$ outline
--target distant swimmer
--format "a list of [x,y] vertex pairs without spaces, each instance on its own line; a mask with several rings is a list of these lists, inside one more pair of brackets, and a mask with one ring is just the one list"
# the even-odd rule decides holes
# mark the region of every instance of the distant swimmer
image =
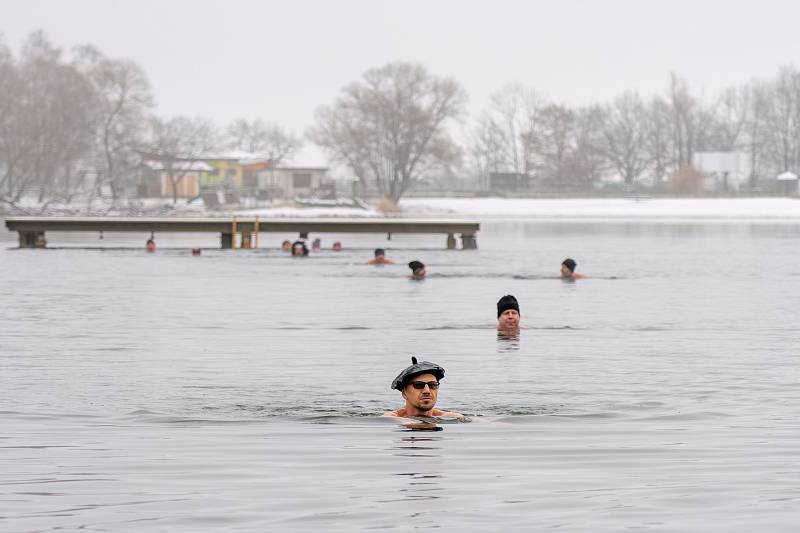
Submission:
[[312,241],[312,246],[311,250],[315,252],[317,252],[321,250],[321,241],[318,237]]
[[563,279],[583,279],[587,277],[582,274],[575,272],[577,264],[573,259],[567,257],[562,263],[560,269],[560,274]]
[[292,256],[301,257],[308,256],[309,251],[306,245],[303,241],[297,241],[292,244],[291,252]]
[[512,295],[505,295],[497,301],[497,327],[498,331],[513,332],[518,330],[520,325],[520,310],[518,300]]
[[390,260],[385,257],[385,250],[381,248],[374,249],[374,258],[367,262],[368,265],[394,264],[394,262]]
[[400,391],[405,401],[404,407],[384,413],[383,416],[404,417],[453,417],[466,418],[461,413],[443,411],[435,408],[440,382],[444,377],[445,373],[444,369],[438,365],[427,361],[418,362],[416,357],[411,357],[412,365],[403,370],[391,383],[391,388]]
[[156,250],[156,245],[153,239],[151,238],[146,241],[146,246],[145,248],[148,253],[154,253]]
[[292,243],[288,240],[284,240],[282,243],[281,247],[281,251],[286,252],[291,252],[292,250]]
[[408,262],[408,265],[412,272],[410,279],[415,280],[424,280],[426,276],[426,266],[419,261],[415,261]]
[[202,249],[200,248],[192,248],[191,252],[193,256],[200,256],[202,252]]
[[342,249],[342,243],[339,241],[335,241],[332,246],[332,251],[337,252],[341,251]]

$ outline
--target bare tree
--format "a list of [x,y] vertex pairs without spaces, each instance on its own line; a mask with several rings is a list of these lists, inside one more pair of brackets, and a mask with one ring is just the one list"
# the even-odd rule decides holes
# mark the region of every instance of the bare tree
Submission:
[[472,167],[476,175],[488,183],[489,174],[506,170],[506,144],[504,134],[489,116],[482,116],[470,131],[470,137],[468,141],[469,153],[472,163]]
[[115,202],[118,198],[127,180],[132,178],[139,159],[137,151],[142,147],[148,124],[149,115],[154,103],[149,81],[139,65],[129,60],[108,58],[91,46],[84,46],[77,49],[76,64],[93,86],[97,103],[95,108],[96,118],[95,138],[96,142],[98,176],[96,187],[98,195],[104,183],[109,185]]
[[362,80],[347,86],[333,104],[319,109],[316,115],[316,126],[309,131],[309,137],[337,160],[348,165],[362,180],[370,179],[374,181],[380,193],[395,202],[431,167],[458,160],[459,151],[447,131],[448,123],[462,115],[467,96],[456,81],[431,75],[422,65],[403,63],[391,63],[384,66],[366,71]]
[[237,119],[227,127],[228,144],[229,148],[265,155],[274,165],[278,165],[292,158],[297,151],[302,147],[302,140],[298,137],[284,128],[274,123],[267,123],[260,119],[249,121],[245,119]]
[[35,32],[23,43],[21,69],[26,84],[27,96],[30,100],[32,114],[28,118],[36,127],[34,147],[28,160],[28,171],[39,188],[39,201],[43,202],[46,197],[59,197],[68,201],[81,185],[83,175],[78,167],[86,164],[85,160],[91,148],[94,115],[92,111],[96,103],[95,96],[90,84],[75,67],[64,62],[62,50],[52,45],[42,32]]
[[675,167],[674,152],[672,145],[671,124],[669,104],[661,96],[656,96],[650,102],[647,107],[645,119],[645,147],[651,164],[653,181],[658,184],[662,184],[670,172]]
[[798,138],[800,131],[800,123],[798,119],[800,114],[800,74],[794,67],[783,67],[777,76],[769,85],[765,117],[767,127],[768,141],[765,146],[765,155],[773,172],[781,172],[798,168]]
[[756,187],[763,163],[764,157],[763,153],[767,135],[768,92],[764,84],[754,81],[744,88],[748,93],[749,110],[743,128],[743,138],[742,145],[749,158],[750,175],[749,179],[751,188]]
[[571,185],[574,170],[572,157],[575,149],[575,137],[576,115],[575,111],[562,105],[550,104],[543,109],[540,116],[540,133],[536,150],[543,162],[545,176],[554,186],[561,187]]
[[607,120],[606,111],[599,105],[585,107],[578,110],[575,125],[575,145],[573,158],[573,183],[582,188],[591,188],[604,175],[608,172],[609,161],[598,147],[602,145],[602,128]]
[[32,149],[29,136],[21,135],[24,124],[24,117],[19,104],[19,100],[24,91],[24,85],[17,67],[11,50],[0,39],[0,200],[6,203],[13,204],[20,200],[26,182],[18,177],[18,167],[28,151]]
[[179,116],[169,120],[153,119],[151,123],[151,134],[150,149],[147,156],[161,162],[172,187],[173,203],[177,203],[177,190],[180,183],[192,169],[193,164],[206,157],[220,146],[219,134],[214,124],[206,119]]
[[617,98],[609,105],[603,109],[603,120],[599,120],[598,124],[601,134],[597,148],[604,155],[615,170],[623,179],[626,185],[631,185],[640,177],[650,164],[651,159],[646,148],[646,117],[646,108],[640,97],[636,93],[627,92]]
[[692,164],[695,152],[712,148],[713,139],[712,138],[714,117],[713,112],[706,108],[700,99],[691,94],[688,84],[685,79],[672,72],[670,78],[668,91],[672,136],[672,144],[675,162],[679,167]]

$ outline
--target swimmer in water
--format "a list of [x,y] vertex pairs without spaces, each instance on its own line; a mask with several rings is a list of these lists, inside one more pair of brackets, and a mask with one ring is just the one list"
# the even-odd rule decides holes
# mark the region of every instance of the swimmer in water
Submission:
[[156,250],[156,245],[153,239],[151,238],[146,241],[146,251],[149,253],[154,253]]
[[340,241],[335,241],[332,246],[332,251],[337,252],[341,251],[342,249],[342,245]]
[[561,263],[560,272],[561,277],[566,280],[585,279],[586,277],[585,275],[575,272],[577,264],[573,259],[567,258]]
[[497,301],[497,331],[512,332],[518,331],[520,324],[520,309],[517,299],[511,295],[505,295]]
[[304,257],[309,255],[309,251],[306,245],[303,241],[297,241],[292,244],[291,252],[292,256],[299,257]]
[[385,257],[385,250],[381,248],[374,249],[374,258],[367,262],[368,265],[394,264],[394,262],[390,260]]
[[281,251],[286,252],[291,252],[292,250],[292,243],[288,240],[284,240],[282,243],[281,247]]
[[424,280],[426,276],[426,268],[424,264],[419,261],[411,261],[408,265],[412,272],[410,279],[415,280]]
[[445,373],[443,368],[433,363],[425,361],[417,362],[416,357],[412,357],[412,365],[403,370],[392,382],[391,388],[400,391],[405,401],[404,407],[384,413],[383,416],[402,417],[451,417],[466,418],[461,413],[443,411],[435,408],[440,382],[444,377]]
[[318,237],[312,241],[312,251],[317,252],[321,250],[321,241]]

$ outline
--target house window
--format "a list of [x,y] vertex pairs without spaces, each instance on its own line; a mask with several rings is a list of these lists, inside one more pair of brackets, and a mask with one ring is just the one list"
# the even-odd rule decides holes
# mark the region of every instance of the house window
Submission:
[[297,172],[292,174],[293,184],[293,188],[310,188],[312,181],[312,173],[301,173]]

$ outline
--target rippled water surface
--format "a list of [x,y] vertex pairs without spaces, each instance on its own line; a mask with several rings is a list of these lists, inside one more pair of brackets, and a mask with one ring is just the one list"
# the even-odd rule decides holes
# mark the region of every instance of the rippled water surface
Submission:
[[[204,250],[202,257],[191,257],[189,246],[216,246],[216,237],[198,235],[158,236],[160,251],[149,256],[140,249],[147,235],[49,235],[51,250],[16,250],[10,234],[0,253],[0,531],[216,531],[418,529],[517,531],[556,529],[567,531],[796,531],[800,515],[800,393],[798,364],[800,273],[800,225],[789,223],[546,222],[484,222],[477,251],[444,251],[441,237],[322,236],[324,247],[341,238],[346,249],[294,260],[274,249],[288,235],[262,235],[259,251]],[[412,431],[378,415],[401,404],[389,383],[414,353],[447,368],[438,406],[474,415],[473,423],[441,423],[438,431]],[[520,300],[524,328],[518,338],[499,338],[493,328],[496,299],[510,292]],[[555,277],[561,259],[572,255],[591,278],[567,284]],[[363,266],[377,245],[385,245],[398,266]],[[428,264],[429,280],[409,282],[404,264],[414,258]]]

